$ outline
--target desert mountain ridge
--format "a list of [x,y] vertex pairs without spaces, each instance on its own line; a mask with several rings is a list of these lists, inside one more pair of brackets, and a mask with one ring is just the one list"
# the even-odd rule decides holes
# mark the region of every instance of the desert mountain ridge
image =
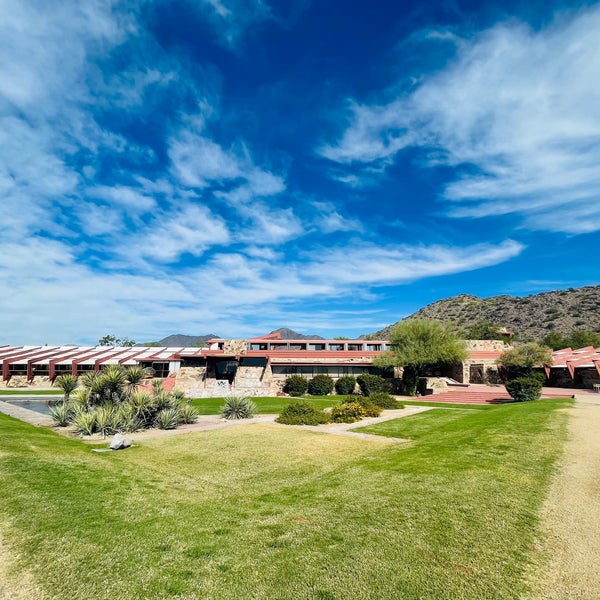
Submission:
[[[600,333],[600,285],[562,290],[545,292],[522,297],[503,295],[486,298],[480,298],[474,295],[464,294],[440,300],[430,304],[401,320],[414,318],[431,319],[453,323],[462,329],[484,322],[492,322],[513,332],[521,340],[541,340],[552,331],[566,335],[578,330],[594,331]],[[387,339],[395,323],[376,332],[363,336],[375,339]]]

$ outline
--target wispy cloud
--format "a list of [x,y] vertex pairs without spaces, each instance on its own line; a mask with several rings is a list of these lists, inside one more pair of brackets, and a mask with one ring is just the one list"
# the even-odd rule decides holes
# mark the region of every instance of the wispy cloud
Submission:
[[[600,161],[600,45],[600,6],[594,6],[570,15],[560,14],[552,24],[538,31],[513,21],[500,24],[469,39],[457,41],[456,54],[445,69],[427,76],[411,91],[381,105],[366,105],[355,102],[349,104],[350,123],[337,143],[325,145],[319,150],[323,156],[341,164],[386,166],[393,162],[397,154],[408,147],[420,147],[423,167],[449,166],[456,169],[457,177],[447,185],[442,195],[448,203],[447,212],[454,217],[469,218],[515,213],[521,214],[527,228],[578,233],[600,230],[600,176],[597,167]],[[356,173],[349,173],[347,183],[356,184]]]

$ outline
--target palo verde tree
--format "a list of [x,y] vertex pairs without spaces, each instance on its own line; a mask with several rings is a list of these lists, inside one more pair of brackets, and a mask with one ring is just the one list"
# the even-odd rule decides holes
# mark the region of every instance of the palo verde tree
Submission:
[[468,354],[465,342],[461,340],[450,325],[439,321],[426,319],[409,319],[398,323],[391,329],[390,340],[391,350],[383,354],[374,361],[376,365],[381,367],[392,366],[404,367],[403,381],[404,393],[408,395],[415,395],[418,378],[428,366],[449,364],[460,362],[466,358]]
[[126,337],[119,337],[109,334],[102,337],[98,342],[98,346],[112,346],[131,347],[135,346],[136,342]]
[[518,377],[532,377],[534,367],[538,367],[551,365],[553,361],[551,349],[535,342],[529,342],[517,347],[506,350],[503,352],[496,362],[500,365],[506,368],[508,379],[514,379]]

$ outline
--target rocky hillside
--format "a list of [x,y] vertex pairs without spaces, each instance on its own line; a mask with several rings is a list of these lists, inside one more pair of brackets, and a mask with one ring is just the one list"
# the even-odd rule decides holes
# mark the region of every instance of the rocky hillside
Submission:
[[281,339],[286,340],[292,340],[315,339],[325,339],[320,336],[316,335],[311,335],[301,334],[291,329],[283,327],[273,331],[269,334],[278,333],[281,335]]
[[192,336],[180,334],[172,334],[156,342],[159,346],[174,347],[192,347],[202,345],[206,340],[219,337],[214,334],[210,334],[199,336]]
[[[427,306],[406,318],[426,318],[456,323],[460,328],[466,328],[485,321],[493,322],[514,332],[519,340],[541,340],[549,333],[554,331],[565,335],[577,330],[600,332],[600,285],[548,292],[522,297],[514,297],[506,295],[484,298],[471,295],[462,295],[438,301]],[[388,338],[391,325],[368,336],[375,338]]]

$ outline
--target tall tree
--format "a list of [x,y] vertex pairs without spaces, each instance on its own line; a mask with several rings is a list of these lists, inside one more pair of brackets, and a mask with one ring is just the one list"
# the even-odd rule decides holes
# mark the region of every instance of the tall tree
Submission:
[[505,350],[498,359],[497,363],[505,367],[510,379],[523,376],[530,376],[534,368],[551,365],[553,361],[551,349],[536,342],[529,342],[517,347]]
[[458,337],[451,325],[439,321],[426,319],[411,319],[398,322],[391,330],[390,339],[391,350],[383,354],[374,361],[376,365],[383,367],[388,366],[404,367],[403,382],[404,392],[409,395],[415,395],[418,378],[422,373],[425,367],[435,365],[450,364],[463,361],[468,355],[466,343]]

